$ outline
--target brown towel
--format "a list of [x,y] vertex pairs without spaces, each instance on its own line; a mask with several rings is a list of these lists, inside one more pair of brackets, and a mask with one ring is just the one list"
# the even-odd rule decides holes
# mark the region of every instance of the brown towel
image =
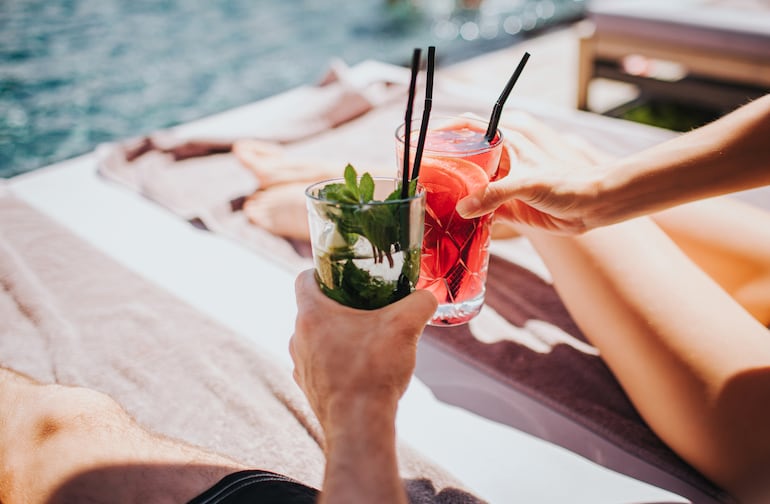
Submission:
[[[566,310],[552,285],[526,268],[497,256],[491,256],[486,304],[480,316],[470,324],[451,328],[429,327],[423,335],[424,358],[418,362],[417,374],[444,400],[528,432],[570,449],[598,463],[637,478],[671,490],[700,503],[730,502],[730,497],[683,461],[658,438],[641,418],[594,348],[590,346]],[[454,367],[472,369],[465,379],[458,382]],[[498,320],[488,315],[489,310],[498,315],[510,326],[502,329]],[[438,362],[431,355],[431,349],[439,349],[444,354]],[[491,391],[489,381],[494,381],[500,390]],[[540,406],[533,409],[525,399],[533,400]],[[496,341],[488,342],[490,334]]]

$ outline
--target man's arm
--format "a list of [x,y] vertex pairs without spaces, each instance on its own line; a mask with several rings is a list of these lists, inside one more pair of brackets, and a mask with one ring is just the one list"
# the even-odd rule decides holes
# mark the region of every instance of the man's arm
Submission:
[[395,421],[397,398],[393,401],[364,398],[352,398],[331,406],[326,422],[325,433],[325,452],[327,461],[321,502],[373,502],[406,503],[406,498],[397,467]]
[[305,393],[325,433],[325,453],[327,461],[321,502],[373,502],[406,503],[406,497],[398,472],[396,452],[395,417],[398,401],[405,391],[415,366],[417,342],[425,325],[436,309],[436,299],[426,291],[418,291],[398,302],[378,310],[357,310],[343,306],[323,295],[316,284],[313,271],[309,269],[298,276],[295,287],[298,309],[295,331],[290,343],[290,352],[295,364],[294,377]]

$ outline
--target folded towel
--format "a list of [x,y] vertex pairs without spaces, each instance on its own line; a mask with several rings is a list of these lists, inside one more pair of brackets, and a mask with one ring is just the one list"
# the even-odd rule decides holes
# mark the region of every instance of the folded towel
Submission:
[[[291,245],[248,223],[248,219],[239,211],[245,197],[258,190],[258,182],[235,158],[231,151],[234,140],[246,138],[257,139],[278,144],[323,137],[326,133],[402,96],[409,77],[405,68],[368,61],[357,66],[355,73],[340,62],[334,62],[325,78],[316,86],[303,86],[245,107],[174,128],[155,132],[147,136],[116,143],[103,144],[97,150],[100,174],[129,187],[200,227],[226,235],[253,246],[254,250],[273,258],[286,258],[286,266],[296,264],[297,256]],[[342,156],[338,161],[342,168],[350,159]],[[364,150],[367,146],[363,143],[357,150]],[[351,153],[349,148],[337,152]]]

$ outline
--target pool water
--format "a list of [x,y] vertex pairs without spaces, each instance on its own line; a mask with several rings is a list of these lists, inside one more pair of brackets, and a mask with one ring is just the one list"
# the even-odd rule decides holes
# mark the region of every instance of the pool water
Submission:
[[456,0],[280,0],[221,0],[212,2],[173,0],[1,0],[0,5],[0,176],[9,177],[90,151],[100,143],[135,136],[236,107],[320,78],[333,57],[352,65],[368,58],[407,65],[413,48],[437,45],[438,64],[445,64],[513,43],[544,27],[582,16],[583,0],[482,0],[480,8],[463,8]]

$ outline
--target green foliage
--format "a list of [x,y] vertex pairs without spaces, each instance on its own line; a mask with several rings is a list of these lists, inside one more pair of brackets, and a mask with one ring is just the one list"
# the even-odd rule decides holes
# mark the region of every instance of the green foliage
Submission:
[[412,283],[401,274],[396,282],[385,281],[371,275],[365,270],[357,267],[351,258],[341,263],[331,261],[328,256],[321,259],[326,263],[323,268],[328,268],[331,274],[331,287],[324,282],[320,283],[322,291],[329,297],[347,306],[360,309],[376,309],[396,301],[409,294],[416,279]]
[[[364,173],[359,180],[353,165],[347,164],[344,173],[345,183],[328,184],[319,191],[319,197],[328,201],[339,203],[339,207],[330,208],[326,215],[336,225],[348,244],[354,244],[358,235],[363,236],[372,244],[376,261],[381,263],[385,257],[392,267],[393,261],[390,250],[394,245],[397,252],[402,249],[401,242],[404,237],[400,235],[400,230],[404,228],[408,229],[408,213],[398,205],[367,204],[375,203],[374,196],[375,185],[370,173]],[[401,190],[399,186],[384,201],[400,200]],[[409,185],[409,194],[414,196],[416,188],[416,180]],[[401,215],[402,209],[406,215]]]
[[[344,173],[344,183],[328,184],[319,191],[318,198],[340,204],[327,207],[327,216],[335,225],[348,246],[333,247],[327,255],[317,258],[317,268],[322,290],[331,298],[348,306],[365,309],[379,308],[404,297],[411,291],[419,275],[420,251],[408,251],[409,205],[383,205],[374,199],[375,182],[369,173],[364,173],[359,179],[353,165],[347,164]],[[404,256],[403,265],[397,281],[385,281],[358,267],[351,247],[356,243],[360,236],[364,238],[372,245],[372,253],[375,263],[382,264],[385,258],[392,269],[395,265],[393,254],[402,252]],[[401,188],[397,187],[384,201],[401,200]],[[416,180],[408,186],[408,195],[413,196],[416,190]]]
[[684,104],[660,101],[648,101],[625,109],[618,115],[624,119],[668,129],[675,131],[686,132],[708,123],[718,118],[720,114],[716,111],[698,108]]

